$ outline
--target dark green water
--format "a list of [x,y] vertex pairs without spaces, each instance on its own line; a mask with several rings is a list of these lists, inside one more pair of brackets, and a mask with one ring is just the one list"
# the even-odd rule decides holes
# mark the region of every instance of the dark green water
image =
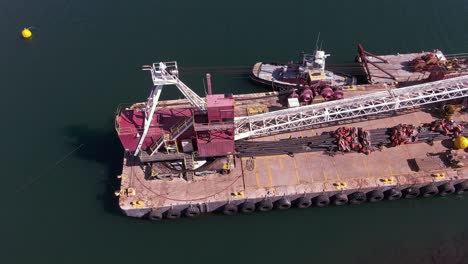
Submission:
[[[189,263],[429,263],[434,256],[434,263],[468,263],[468,196],[326,208],[264,213],[232,217],[218,216],[202,217],[198,219],[156,223],[123,217],[116,207],[111,186],[118,170],[122,151],[113,131],[113,112],[119,103],[145,100],[151,85],[149,76],[140,70],[141,65],[162,60],[178,60],[183,81],[201,93],[204,71],[195,71],[196,67],[250,66],[258,60],[285,61],[297,58],[300,51],[313,49],[319,31],[325,49],[332,54],[328,63],[344,63],[354,59],[358,41],[377,54],[440,49],[447,53],[468,52],[468,1],[402,1],[337,1],[147,1],[122,1],[0,0],[0,103],[2,107],[0,138],[2,143],[1,165],[2,205],[0,224],[0,257],[3,263]],[[252,92],[262,90],[249,82],[245,72],[212,71],[215,91]],[[30,41],[19,39],[19,31],[26,26],[34,26],[34,38]],[[176,98],[181,95],[166,88],[164,98]]]

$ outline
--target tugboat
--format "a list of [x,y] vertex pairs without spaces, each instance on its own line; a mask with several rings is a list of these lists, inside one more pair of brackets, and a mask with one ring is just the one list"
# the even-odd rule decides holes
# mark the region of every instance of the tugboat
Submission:
[[340,87],[356,85],[356,77],[341,75],[325,70],[325,59],[331,55],[322,50],[316,50],[314,54],[303,54],[301,63],[297,63],[291,62],[287,64],[267,63],[259,62],[254,65],[251,75],[252,80],[258,83],[270,86],[275,90],[286,92],[292,92],[289,98],[300,98],[299,101],[309,104],[317,95],[321,95],[325,101],[340,99],[344,98]]

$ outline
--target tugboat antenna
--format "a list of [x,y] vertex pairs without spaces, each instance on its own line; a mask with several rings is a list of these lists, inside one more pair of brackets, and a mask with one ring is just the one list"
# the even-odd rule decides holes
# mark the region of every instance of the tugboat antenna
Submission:
[[316,50],[318,50],[318,44],[320,37],[320,32],[319,32],[317,37],[316,44]]

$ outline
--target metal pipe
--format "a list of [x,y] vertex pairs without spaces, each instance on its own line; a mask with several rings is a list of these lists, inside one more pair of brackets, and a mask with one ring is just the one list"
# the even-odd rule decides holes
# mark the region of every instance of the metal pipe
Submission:
[[207,83],[208,95],[212,95],[212,90],[211,77],[210,73],[207,73],[206,76]]

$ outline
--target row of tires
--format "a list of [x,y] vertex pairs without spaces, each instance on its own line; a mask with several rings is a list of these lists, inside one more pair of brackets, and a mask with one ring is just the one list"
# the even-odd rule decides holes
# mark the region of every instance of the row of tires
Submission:
[[[257,210],[263,212],[269,211],[275,208],[282,210],[289,209],[294,205],[299,208],[307,208],[311,206],[322,207],[332,204],[338,206],[346,204],[360,204],[367,201],[372,202],[378,202],[385,199],[390,200],[397,200],[401,198],[412,199],[418,197],[431,197],[436,195],[445,196],[456,193],[461,194],[468,190],[468,180],[454,185],[450,182],[437,186],[433,184],[428,185],[421,188],[415,187],[411,187],[401,190],[394,188],[385,191],[375,190],[366,193],[359,191],[352,193],[348,195],[344,193],[338,193],[331,196],[324,194],[319,195],[313,198],[309,196],[303,196],[293,201],[286,197],[284,197],[274,202],[268,198],[256,203],[251,201],[246,201],[240,205],[229,203],[222,207],[221,212],[227,215],[233,215],[239,212],[246,213],[251,213]],[[199,216],[201,212],[198,206],[190,206],[182,211],[175,209],[170,209],[164,213],[153,211],[148,214],[148,218],[152,220],[158,220],[163,218],[176,219],[182,216],[193,218]]]

